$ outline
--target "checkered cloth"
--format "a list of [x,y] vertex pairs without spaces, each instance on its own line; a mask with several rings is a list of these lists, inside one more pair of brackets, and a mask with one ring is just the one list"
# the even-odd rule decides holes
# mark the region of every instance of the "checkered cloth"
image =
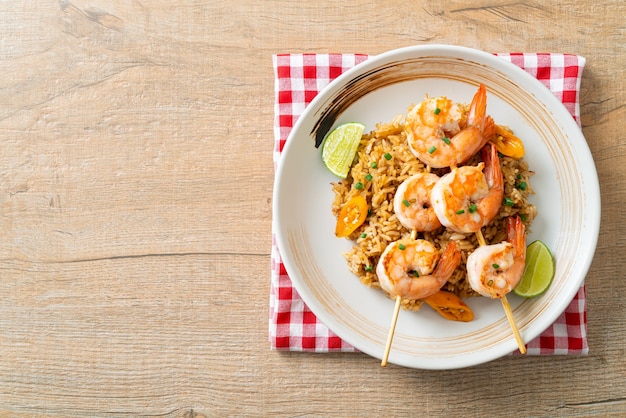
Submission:
[[[368,55],[358,54],[278,54],[273,56],[275,83],[274,163],[276,167],[287,138],[296,121],[316,94],[335,78],[348,69],[368,59]],[[319,352],[357,351],[321,323],[304,303],[293,286],[281,260],[274,233],[272,237],[269,335],[271,349]],[[559,98],[580,126],[579,91],[585,59],[575,55],[552,53],[501,53],[496,55],[518,66],[537,78]],[[527,355],[588,354],[586,331],[586,293],[583,285],[565,311],[554,323],[538,337],[527,343]]]

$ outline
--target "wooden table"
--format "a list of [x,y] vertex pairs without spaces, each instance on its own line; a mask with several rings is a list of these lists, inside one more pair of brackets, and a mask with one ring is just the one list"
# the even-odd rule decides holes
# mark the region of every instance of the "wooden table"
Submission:
[[[27,0],[1,3],[0,11],[0,416],[297,416],[301,415],[378,416],[568,416],[626,414],[626,280],[626,227],[625,51],[624,31],[626,4],[622,1],[566,0],[559,2],[459,1],[396,2],[352,1],[82,1],[38,2]],[[602,194],[602,225],[596,254],[587,279],[589,355],[582,357],[508,357],[477,367],[452,371],[421,371],[392,366],[382,369],[378,361],[363,354],[317,354],[271,352],[267,332],[273,173],[273,52],[358,52],[374,54],[398,47],[436,42],[470,46],[489,51],[568,52],[587,57],[581,96],[582,127],[597,164]]]

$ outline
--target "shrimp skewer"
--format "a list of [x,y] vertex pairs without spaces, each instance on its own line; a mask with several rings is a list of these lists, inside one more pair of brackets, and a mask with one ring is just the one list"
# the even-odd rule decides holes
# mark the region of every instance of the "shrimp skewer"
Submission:
[[448,280],[461,261],[461,253],[456,247],[456,243],[451,241],[441,256],[433,244],[425,240],[416,240],[416,229],[411,232],[411,238],[390,243],[381,256],[376,270],[381,286],[386,292],[395,297],[395,307],[382,360],[381,367],[386,367],[402,299],[422,299],[438,292]]
[[518,344],[519,349],[522,354],[526,354],[526,348],[516,325],[506,296],[519,282],[524,272],[526,253],[526,245],[525,228],[519,216],[507,218],[507,241],[491,245],[485,245],[481,232],[477,232],[478,238],[481,245],[467,258],[467,277],[471,287],[483,296],[500,299]]
[[481,149],[482,162],[477,166],[466,166],[454,168],[440,179],[431,191],[431,199],[434,210],[443,225],[457,232],[464,233],[478,232],[482,227],[490,223],[498,213],[502,204],[504,189],[504,182],[496,148],[492,143]]
[[441,224],[431,204],[430,197],[430,193],[435,184],[439,181],[439,177],[435,174],[431,173],[419,173],[410,177],[400,184],[394,196],[394,211],[398,219],[402,225],[409,229],[418,231],[429,232],[436,230]]
[[[401,305],[402,298],[398,295],[395,299],[395,305],[387,340],[384,353],[381,362],[381,367],[386,367],[387,362],[388,358],[390,352],[396,325]],[[417,231],[412,229],[411,235],[411,239],[415,240],[417,235]]]
[[445,97],[431,98],[427,96],[421,103],[409,109],[406,117],[405,126],[409,146],[414,155],[425,163],[434,168],[455,167],[461,164],[471,157],[489,141],[495,134],[496,127],[492,117],[486,114],[487,99],[485,86],[481,84],[474,96],[467,114],[463,105],[454,102]]

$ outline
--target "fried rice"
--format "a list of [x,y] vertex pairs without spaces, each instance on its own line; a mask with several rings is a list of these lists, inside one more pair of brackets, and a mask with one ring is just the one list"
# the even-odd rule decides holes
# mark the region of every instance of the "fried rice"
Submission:
[[[336,217],[341,208],[349,199],[358,194],[366,198],[369,205],[369,212],[365,222],[348,237],[356,244],[345,255],[350,270],[368,287],[380,287],[375,270],[380,256],[390,242],[410,237],[411,231],[401,224],[394,213],[393,202],[396,190],[401,183],[412,175],[428,171],[427,167],[410,151],[404,130],[403,115],[398,115],[390,122],[377,124],[374,130],[363,135],[353,165],[347,178],[332,185],[335,197],[331,208]],[[506,218],[518,214],[528,229],[536,215],[536,207],[527,200],[534,192],[529,181],[533,173],[524,159],[515,159],[499,154],[504,181],[504,200],[499,212],[491,223],[481,230],[487,244],[494,244],[507,240]],[[479,245],[475,234],[462,234],[442,227],[430,233],[419,233],[417,237],[431,241],[442,253],[450,240],[454,240],[462,254],[462,262],[442,289],[452,292],[463,298],[479,296],[470,286],[466,276],[466,259]],[[403,300],[403,309],[416,310],[423,304],[421,300]],[[479,152],[463,165],[476,165],[480,160]],[[430,171],[440,176],[447,173],[450,169],[431,169]]]

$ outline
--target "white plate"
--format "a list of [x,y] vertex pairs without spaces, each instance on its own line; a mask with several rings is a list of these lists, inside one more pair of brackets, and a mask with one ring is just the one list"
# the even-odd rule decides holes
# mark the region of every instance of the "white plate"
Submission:
[[[454,100],[469,103],[479,84],[486,84],[488,95],[488,111],[499,124],[508,125],[525,141],[526,159],[536,174],[531,180],[536,193],[531,199],[539,211],[528,240],[541,239],[552,249],[557,265],[554,281],[548,291],[540,297],[524,300],[512,294],[508,297],[523,340],[530,341],[551,325],[567,306],[581,286],[593,258],[599,230],[600,198],[596,169],[585,138],[569,113],[550,91],[534,78],[516,66],[490,54],[469,48],[441,45],[430,45],[398,49],[371,58],[340,76],[318,95],[296,122],[280,159],[274,193],[274,216],[279,250],[288,273],[297,291],[316,316],[339,336],[359,350],[377,358],[382,358],[394,305],[380,290],[367,288],[349,270],[342,254],[352,246],[351,241],[334,237],[335,220],[330,209],[333,196],[330,183],[338,180],[323,167],[320,149],[315,147],[316,134],[321,138],[333,127],[348,121],[365,122],[366,131],[374,129],[377,122],[389,121],[428,94],[434,96],[445,95]],[[389,363],[423,369],[451,369],[484,363],[514,351],[518,347],[499,301],[480,297],[467,300],[476,317],[469,324],[445,320],[431,309],[400,313],[389,359]]]

